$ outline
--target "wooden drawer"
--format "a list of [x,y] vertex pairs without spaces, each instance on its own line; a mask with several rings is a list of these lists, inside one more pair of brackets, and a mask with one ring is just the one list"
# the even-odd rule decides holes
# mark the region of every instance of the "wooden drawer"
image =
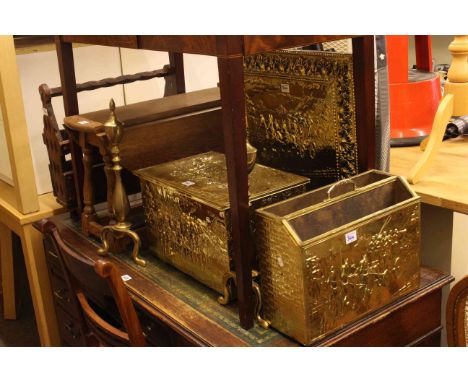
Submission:
[[47,263],[48,263],[49,267],[51,266],[55,268],[59,271],[61,272],[61,267],[59,258],[57,254],[50,238],[48,235],[46,235],[43,242],[44,242],[45,255]]
[[155,320],[155,318],[150,316],[145,312],[137,308],[137,312],[140,319],[141,326],[147,341],[150,346],[171,346],[171,334],[169,330],[159,322]]
[[60,305],[56,305],[56,309],[57,317],[59,325],[59,330],[61,335],[62,341],[62,346],[85,346],[84,336],[78,323],[77,319],[73,317],[64,310]]
[[57,270],[53,267],[49,267],[49,273],[51,284],[53,294],[56,306],[60,306],[64,310],[70,315],[76,319],[78,319],[78,311],[73,300],[67,285],[66,281],[62,278],[62,274],[57,272]]
[[158,320],[144,311],[137,307],[136,308],[141,324],[141,326],[149,346],[155,346],[159,347],[163,346],[170,347],[188,347],[195,346],[186,339]]

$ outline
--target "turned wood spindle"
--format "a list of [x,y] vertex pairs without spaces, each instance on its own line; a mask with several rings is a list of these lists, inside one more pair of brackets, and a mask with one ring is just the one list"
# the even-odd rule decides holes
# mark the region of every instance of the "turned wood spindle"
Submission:
[[448,48],[452,56],[452,60],[450,68],[447,75],[448,79],[445,83],[444,88],[444,94],[453,94],[454,98],[454,106],[453,115],[456,116],[468,115],[468,36],[455,36],[454,40],[451,43]]

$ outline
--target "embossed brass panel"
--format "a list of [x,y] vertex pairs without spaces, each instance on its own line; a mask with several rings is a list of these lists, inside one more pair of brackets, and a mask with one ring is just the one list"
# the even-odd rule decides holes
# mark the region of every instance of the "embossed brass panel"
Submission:
[[[220,293],[224,292],[224,276],[232,271],[229,202],[225,158],[223,154],[211,152],[194,156],[136,171],[141,181],[145,216],[152,248],[158,257],[190,275]],[[308,182],[306,178],[256,164],[249,176],[249,193],[252,210],[305,192]]]
[[304,344],[308,345],[366,314],[417,288],[419,284],[420,249],[420,201],[402,178],[373,171],[351,178],[358,188],[335,187],[329,200],[327,196],[327,187],[257,210],[257,237],[261,292],[264,304],[263,316],[274,327]]
[[357,174],[358,164],[352,55],[345,54],[305,51],[278,51],[247,56],[244,61],[244,75],[247,119],[249,140],[258,150],[258,162],[270,166],[310,177],[313,188]]

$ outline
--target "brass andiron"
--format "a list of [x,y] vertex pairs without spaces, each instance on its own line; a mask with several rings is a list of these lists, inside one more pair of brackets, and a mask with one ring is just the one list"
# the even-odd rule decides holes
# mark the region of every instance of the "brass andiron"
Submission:
[[[270,325],[270,322],[266,320],[261,316],[262,304],[262,300],[260,287],[257,281],[260,275],[258,271],[252,269],[252,289],[254,293],[255,299],[255,307],[254,311],[255,319],[259,325],[264,329],[269,329]],[[224,275],[223,279],[224,287],[224,295],[218,297],[218,303],[222,305],[227,305],[231,299],[230,284],[231,280],[234,284],[237,282],[236,277],[236,272],[230,271]]]
[[132,257],[135,263],[142,266],[146,266],[146,261],[140,258],[138,254],[141,242],[139,237],[135,232],[131,230],[131,223],[126,221],[130,208],[129,200],[122,182],[121,177],[120,153],[119,144],[121,141],[123,133],[123,123],[117,119],[115,112],[115,103],[112,98],[109,105],[110,110],[110,114],[109,118],[104,125],[104,131],[107,137],[108,151],[110,151],[113,165],[112,168],[114,180],[114,189],[112,194],[111,207],[116,223],[102,228],[101,239],[103,247],[98,249],[99,255],[107,255],[109,251],[109,238],[110,234],[115,240],[120,240],[127,236],[131,238],[134,243],[132,253]]

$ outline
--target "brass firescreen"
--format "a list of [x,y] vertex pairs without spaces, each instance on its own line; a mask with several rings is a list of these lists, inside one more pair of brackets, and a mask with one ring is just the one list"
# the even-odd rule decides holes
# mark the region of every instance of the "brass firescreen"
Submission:
[[281,51],[252,55],[245,58],[244,67],[247,121],[249,140],[258,150],[258,162],[272,167],[310,177],[313,186],[319,186],[357,174],[358,169],[353,68],[352,55],[346,54],[300,50],[302,51]]

